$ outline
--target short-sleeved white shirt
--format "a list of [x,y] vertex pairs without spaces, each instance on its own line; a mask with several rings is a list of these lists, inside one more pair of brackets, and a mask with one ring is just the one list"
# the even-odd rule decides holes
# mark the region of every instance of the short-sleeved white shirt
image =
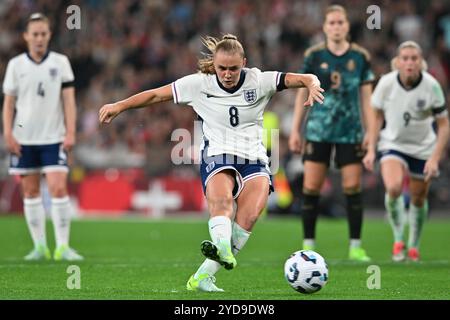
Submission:
[[65,133],[64,113],[61,92],[63,87],[67,85],[73,85],[74,77],[68,58],[64,55],[54,52],[49,52],[40,63],[36,63],[26,52],[11,59],[8,64],[5,77],[3,84],[3,90],[4,94],[16,97],[16,113],[13,126],[13,134],[20,144],[27,145],[36,145],[57,143],[63,141]]
[[445,106],[445,98],[441,87],[436,79],[426,72],[422,72],[422,77],[420,81],[414,88],[407,90],[400,83],[398,71],[393,71],[383,76],[376,87],[372,96],[372,106],[376,109],[383,111],[386,124],[384,129],[380,133],[380,139],[378,143],[378,151],[392,149],[399,151],[416,158],[426,160],[431,156],[436,142],[436,135],[432,127],[434,117],[445,117],[449,115]]
[[263,112],[271,98],[276,91],[282,73],[273,71],[263,72],[256,68],[243,68],[239,84],[232,90],[228,90],[221,85],[216,76],[200,73],[189,75],[179,79],[172,83],[174,102],[191,105],[202,121],[203,137],[204,141],[208,141],[208,156],[220,154],[230,154],[254,161],[259,160],[266,164],[268,163],[267,153],[262,141],[263,135]]

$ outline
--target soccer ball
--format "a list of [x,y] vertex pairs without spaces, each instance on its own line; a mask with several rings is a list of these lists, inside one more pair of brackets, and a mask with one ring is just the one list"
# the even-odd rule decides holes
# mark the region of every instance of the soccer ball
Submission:
[[315,251],[307,250],[302,250],[293,253],[287,260],[284,267],[285,277],[291,287],[297,291],[306,294],[317,292],[327,283],[328,277],[328,267],[323,257]]

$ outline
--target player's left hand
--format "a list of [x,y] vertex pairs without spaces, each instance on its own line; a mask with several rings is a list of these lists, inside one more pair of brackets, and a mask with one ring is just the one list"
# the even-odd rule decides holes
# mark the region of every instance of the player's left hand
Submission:
[[311,106],[313,105],[315,101],[321,104],[323,104],[324,97],[322,94],[323,91],[324,93],[324,89],[320,87],[320,81],[317,76],[311,74],[310,76],[310,80],[308,83],[304,83],[309,91],[308,99],[307,100],[304,104],[305,108],[307,106]]
[[433,158],[431,158],[427,160],[424,167],[425,181],[426,182],[427,182],[432,178],[437,176],[438,174],[438,161]]
[[68,152],[71,151],[71,150],[75,144],[75,135],[73,134],[66,134],[66,135],[63,142],[63,149]]
[[111,104],[107,104],[101,107],[99,111],[99,121],[102,123],[110,123],[121,111],[119,104],[115,103]]
[[375,152],[372,150],[368,150],[362,161],[364,166],[368,171],[373,172],[374,168],[374,164],[376,156]]

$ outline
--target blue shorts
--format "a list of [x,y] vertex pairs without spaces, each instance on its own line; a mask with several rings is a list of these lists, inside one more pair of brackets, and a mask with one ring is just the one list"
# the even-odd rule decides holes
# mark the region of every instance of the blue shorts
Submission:
[[252,161],[238,157],[238,156],[227,154],[222,154],[209,157],[206,156],[207,148],[201,151],[201,158],[200,171],[204,195],[206,192],[206,187],[209,180],[217,173],[224,170],[234,170],[236,174],[235,177],[235,185],[232,193],[235,200],[238,197],[244,186],[246,181],[250,180],[256,177],[263,176],[267,177],[269,180],[269,194],[274,191],[271,173],[268,166],[259,161]]
[[36,173],[59,172],[68,172],[67,157],[67,153],[63,150],[62,143],[55,143],[57,144],[41,145],[21,145],[21,157],[11,154],[10,159],[10,164],[9,173],[13,175],[19,174],[20,175],[24,175]]
[[410,176],[419,179],[424,179],[425,176],[423,172],[425,166],[426,160],[418,159],[396,150],[388,149],[390,150],[384,150],[380,151],[378,156],[381,164],[384,160],[391,159],[395,159],[399,161],[404,165],[405,169],[409,171]]

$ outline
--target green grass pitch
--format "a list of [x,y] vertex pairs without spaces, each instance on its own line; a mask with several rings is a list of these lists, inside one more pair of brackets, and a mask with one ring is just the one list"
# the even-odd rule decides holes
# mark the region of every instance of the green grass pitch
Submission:
[[[170,219],[157,221],[124,219],[115,221],[77,220],[72,222],[71,245],[86,257],[85,261],[76,263],[58,262],[25,262],[21,258],[32,248],[24,218],[14,216],[1,216],[0,221],[0,299],[174,299],[178,300],[229,299],[280,299],[284,300],[361,299],[450,299],[450,220],[434,218],[426,222],[421,245],[422,261],[418,263],[394,263],[390,261],[391,241],[392,237],[389,225],[381,219],[366,219],[363,234],[364,247],[373,259],[372,263],[353,263],[346,260],[348,242],[346,221],[320,219],[317,232],[317,251],[325,257],[329,267],[329,282],[320,292],[310,295],[303,295],[291,289],[284,278],[283,266],[286,259],[292,252],[300,249],[301,239],[301,221],[295,218],[266,218],[258,222],[246,247],[237,257],[238,267],[233,271],[222,270],[216,275],[217,285],[227,292],[212,294],[186,292],[186,281],[203,260],[199,250],[200,241],[209,238],[206,219]],[[80,267],[81,289],[67,289],[68,266],[74,264]],[[368,265],[378,265],[381,271],[381,289],[367,289],[367,280],[372,274],[367,272]],[[52,224],[48,222],[47,231],[50,248],[54,248]]]

